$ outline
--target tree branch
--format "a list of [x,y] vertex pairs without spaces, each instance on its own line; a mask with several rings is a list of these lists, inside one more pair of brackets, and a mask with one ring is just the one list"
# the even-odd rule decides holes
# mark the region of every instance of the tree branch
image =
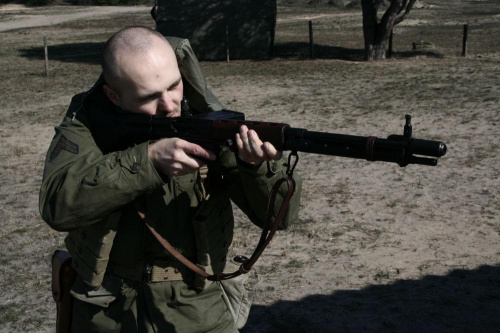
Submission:
[[[407,6],[406,5],[405,13],[395,18],[394,25],[396,25],[402,22],[406,17],[409,13],[416,1],[417,0],[409,0],[409,2]],[[406,1],[408,0],[404,0]]]
[[408,3],[408,0],[403,0],[403,2],[400,9],[397,14],[399,15],[403,10],[404,9],[405,9]]
[[[391,4],[384,14],[380,22],[379,27],[380,29],[378,34],[378,38],[383,39],[388,38],[394,24],[394,20],[401,9],[402,1],[408,1],[406,0],[391,0]],[[414,1],[416,0],[409,0]]]

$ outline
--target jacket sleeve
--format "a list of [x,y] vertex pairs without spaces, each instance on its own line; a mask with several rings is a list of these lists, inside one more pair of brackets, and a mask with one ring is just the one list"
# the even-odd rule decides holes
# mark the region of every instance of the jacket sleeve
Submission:
[[[84,124],[79,117],[73,117],[69,111],[61,125],[55,128],[56,132],[46,156],[44,172],[39,198],[39,207],[42,218],[53,228],[60,231],[67,231],[95,223],[101,218],[127,204],[143,193],[150,191],[164,184],[148,158],[148,141],[128,149],[103,155],[95,143],[89,130]],[[70,110],[80,103],[82,96],[76,95],[70,106]]]
[[[266,213],[271,190],[275,183],[285,176],[285,171],[288,163],[283,159],[276,161],[263,162],[259,167],[250,167],[235,158],[234,153],[227,151],[222,158],[222,163],[226,165],[233,165],[229,174],[229,180],[232,184],[230,188],[230,196],[232,201],[248,216],[252,223],[262,228],[265,223]],[[297,219],[300,205],[300,198],[302,186],[302,179],[297,173],[293,173],[293,178],[295,182],[295,190],[287,209],[286,214],[281,223],[280,229],[285,229]],[[273,217],[277,215],[287,191],[288,187],[284,182],[281,186],[278,192],[274,208]]]

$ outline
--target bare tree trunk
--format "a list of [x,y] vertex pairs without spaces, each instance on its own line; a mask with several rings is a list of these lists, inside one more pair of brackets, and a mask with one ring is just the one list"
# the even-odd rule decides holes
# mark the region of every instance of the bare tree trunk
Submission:
[[369,61],[378,60],[384,60],[386,57],[387,47],[391,32],[394,26],[404,20],[404,19],[411,9],[416,0],[392,0],[386,11],[379,21],[377,15],[378,9],[381,4],[382,0],[361,0],[363,17],[363,30],[365,45],[365,60]]
[[370,61],[375,60],[374,55],[374,51],[377,47],[375,46],[378,25],[377,20],[377,9],[374,2],[371,0],[362,0],[363,26],[363,30],[365,46],[365,60]]
[[387,43],[384,43],[380,44],[376,44],[365,46],[365,60],[370,61],[378,60],[382,60],[386,59],[387,49]]

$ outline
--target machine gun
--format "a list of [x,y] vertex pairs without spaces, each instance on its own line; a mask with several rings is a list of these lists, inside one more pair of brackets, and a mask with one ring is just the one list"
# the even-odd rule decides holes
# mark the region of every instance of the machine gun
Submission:
[[404,167],[410,164],[417,164],[431,166],[437,166],[438,158],[446,155],[447,147],[443,142],[412,138],[411,115],[405,115],[406,121],[402,135],[390,135],[385,139],[372,136],[359,136],[322,132],[317,132],[299,128],[292,128],[289,124],[257,121],[246,121],[243,113],[227,110],[191,115],[184,101],[182,108],[182,117],[167,118],[133,114],[118,114],[112,111],[101,110],[98,116],[98,121],[92,122],[91,129],[97,144],[104,153],[120,150],[150,140],[175,137],[212,149],[218,146],[235,147],[234,139],[241,125],[245,125],[256,132],[261,140],[270,142],[277,150],[297,152],[302,152],[378,161],[392,162]]

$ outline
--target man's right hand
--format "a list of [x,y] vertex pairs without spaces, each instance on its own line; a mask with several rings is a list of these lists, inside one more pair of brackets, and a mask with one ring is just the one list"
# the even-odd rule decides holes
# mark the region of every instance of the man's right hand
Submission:
[[217,158],[213,152],[193,143],[177,138],[166,138],[150,144],[148,148],[148,158],[152,163],[156,170],[168,176],[180,176],[194,172],[208,162],[206,161],[213,161]]

